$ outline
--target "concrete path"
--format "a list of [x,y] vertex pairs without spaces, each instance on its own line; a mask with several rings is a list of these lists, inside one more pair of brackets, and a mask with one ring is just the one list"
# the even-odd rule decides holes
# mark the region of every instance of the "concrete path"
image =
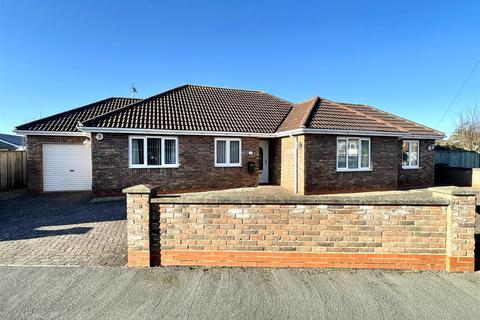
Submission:
[[132,269],[108,267],[101,268],[95,267],[0,267],[0,313],[4,319],[234,319],[444,319],[480,319],[480,274],[417,273],[374,271],[334,271],[271,269],[201,269],[171,268]]
[[126,264],[126,207],[124,201],[91,203],[89,194],[75,193],[62,193],[50,194],[21,194],[15,197],[1,197],[0,202],[0,265],[97,265],[122,266]]

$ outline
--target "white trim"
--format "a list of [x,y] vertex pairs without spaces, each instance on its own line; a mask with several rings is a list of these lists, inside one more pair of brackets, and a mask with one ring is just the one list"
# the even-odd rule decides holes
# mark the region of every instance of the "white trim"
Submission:
[[[215,167],[242,167],[242,140],[239,138],[230,138],[216,137],[214,140],[214,163]],[[226,155],[226,163],[217,163],[217,141],[225,141],[226,143],[226,151],[225,149]],[[239,143],[239,163],[230,163],[230,143],[233,141],[238,141]]]
[[[351,172],[368,171],[372,171],[371,160],[371,139],[368,137],[338,136],[336,146],[336,172]],[[348,168],[348,141],[351,139],[358,139],[358,168]],[[339,140],[346,140],[346,155],[345,153],[346,159],[346,168],[338,168],[338,146]],[[362,149],[361,144],[362,140],[364,141],[368,141],[368,167],[361,167],[361,153]]]
[[[179,159],[179,145],[177,137],[167,136],[128,136],[128,160],[129,168],[133,169],[144,168],[177,168],[180,166]],[[161,165],[148,165],[148,150],[147,139],[149,138],[161,139]],[[132,164],[132,139],[142,139],[144,148],[143,153],[143,164]],[[175,140],[176,162],[175,164],[165,164],[165,152],[164,143],[165,139],[170,140]]]
[[[420,141],[418,140],[403,140],[402,143],[402,160],[401,158],[402,164],[402,169],[420,169]],[[412,152],[411,149],[411,147],[413,143],[417,143],[417,151],[416,149],[417,157],[417,165],[409,165],[411,164],[404,166],[403,163],[403,145],[404,143],[408,143],[409,148],[408,153]],[[410,164],[410,160],[408,159],[407,160]]]
[[12,131],[20,135],[29,135],[50,136],[84,136],[88,137],[90,133],[86,132],[74,132],[68,131],[64,132],[60,131],[43,131],[23,130],[14,130]]
[[422,168],[419,166],[402,166],[402,169],[409,170],[417,170]]
[[304,128],[280,132],[274,133],[261,133],[239,132],[206,131],[186,130],[168,130],[150,129],[118,128],[86,127],[79,126],[79,130],[86,132],[104,132],[121,133],[144,134],[178,135],[220,136],[233,137],[253,137],[266,138],[285,137],[294,135],[311,134],[351,135],[362,136],[385,136],[402,138],[421,139],[442,139],[446,136],[438,135],[425,135],[425,136],[402,133],[398,133],[375,131],[336,130],[326,129],[310,129]]
[[309,134],[330,134],[334,135],[355,136],[383,136],[404,138],[421,139],[442,139],[446,136],[437,135],[439,136],[431,135],[426,135],[424,136],[405,133],[397,133],[377,131],[367,131],[345,130],[323,129],[316,129],[304,128],[302,129],[297,129],[288,131],[280,132],[274,134],[275,137],[281,137],[294,135]]

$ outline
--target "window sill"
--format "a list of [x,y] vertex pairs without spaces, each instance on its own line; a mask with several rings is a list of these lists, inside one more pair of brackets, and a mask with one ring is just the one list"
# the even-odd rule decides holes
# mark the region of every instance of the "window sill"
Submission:
[[175,168],[179,168],[180,165],[179,164],[177,165],[172,165],[154,166],[144,166],[146,165],[138,166],[129,166],[129,169],[158,169]]
[[242,165],[240,164],[215,164],[215,167],[221,168],[224,167],[242,167]]
[[337,168],[336,172],[369,172],[374,171],[370,168],[360,169],[339,169]]
[[420,169],[422,168],[418,166],[402,166],[402,169],[408,170],[411,169],[415,170]]

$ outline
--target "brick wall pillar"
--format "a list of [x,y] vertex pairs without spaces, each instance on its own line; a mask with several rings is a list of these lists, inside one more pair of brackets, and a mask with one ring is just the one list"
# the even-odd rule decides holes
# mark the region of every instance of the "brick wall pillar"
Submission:
[[128,267],[147,267],[151,266],[151,246],[150,227],[151,222],[150,215],[150,200],[155,194],[157,188],[149,185],[137,185],[123,190],[123,192],[127,194],[127,227]]
[[447,226],[446,249],[446,270],[450,272],[473,272],[475,263],[474,253],[475,247],[475,237],[474,239],[475,227],[476,193],[469,188],[444,187],[432,188],[433,196],[446,198],[450,200],[450,204],[447,208]]

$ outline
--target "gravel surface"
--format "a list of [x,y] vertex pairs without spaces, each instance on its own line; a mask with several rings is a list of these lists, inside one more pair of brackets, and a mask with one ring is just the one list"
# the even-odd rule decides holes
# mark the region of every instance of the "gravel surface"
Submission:
[[328,271],[297,269],[203,269],[169,268],[131,269],[115,267],[0,267],[0,314],[6,319],[324,319],[480,319],[480,273],[464,274],[371,271]]

